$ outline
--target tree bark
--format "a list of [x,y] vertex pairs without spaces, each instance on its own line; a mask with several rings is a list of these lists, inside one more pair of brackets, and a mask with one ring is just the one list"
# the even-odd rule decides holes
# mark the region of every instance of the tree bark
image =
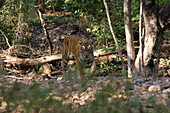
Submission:
[[[143,57],[145,70],[145,74],[148,75],[154,70],[155,66],[153,59],[155,56],[156,54],[156,57],[159,57],[160,52],[162,43],[163,41],[163,34],[165,30],[169,27],[170,23],[168,20],[170,19],[169,14],[170,9],[170,5],[169,3],[165,5],[160,5],[160,6],[156,4],[154,0],[143,0],[143,12],[144,20],[145,32],[144,49],[143,53],[144,55]],[[139,52],[138,54],[135,62],[135,66],[138,72],[139,72]],[[138,50],[141,51],[141,48]],[[157,63],[159,62],[158,60]]]
[[129,78],[135,75],[136,75],[136,71],[134,66],[135,58],[135,54],[133,40],[134,42],[133,37],[132,23],[131,16],[131,0],[124,0],[124,18],[125,26],[126,40],[127,48],[128,64],[128,76]]

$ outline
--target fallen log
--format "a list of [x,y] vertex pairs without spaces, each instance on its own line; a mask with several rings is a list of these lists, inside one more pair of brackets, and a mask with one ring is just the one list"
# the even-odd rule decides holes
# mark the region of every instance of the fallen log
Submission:
[[[32,59],[26,58],[19,58],[8,55],[0,54],[0,58],[4,61],[3,62],[14,64],[26,66],[32,66],[40,64],[48,63],[57,61],[61,61],[62,59],[62,54],[53,55],[51,56],[47,56],[39,58]],[[100,54],[99,52],[94,55],[97,56],[104,55],[104,53]],[[109,53],[105,53],[107,54],[111,54],[110,51]]]
[[[62,54],[60,54],[48,56],[43,57],[39,58],[32,59],[26,58],[21,58],[10,56],[11,55],[0,54],[0,59],[4,60],[2,61],[4,62],[14,64],[25,66],[33,66],[35,65],[48,63],[57,61],[61,61],[62,59]],[[118,53],[116,50],[115,52],[111,51],[111,50],[106,53],[105,51],[101,52],[103,50],[101,49],[94,51],[94,56],[96,57],[105,56],[103,55],[108,55],[116,53]],[[125,48],[124,49],[125,51]]]
[[40,64],[48,63],[61,60],[62,59],[62,55],[60,54],[49,56],[47,56],[39,58],[34,59],[24,58],[26,59],[22,58],[13,57],[9,55],[0,54],[0,58],[4,61],[2,62],[7,62],[8,63],[21,65],[26,66],[32,66]]

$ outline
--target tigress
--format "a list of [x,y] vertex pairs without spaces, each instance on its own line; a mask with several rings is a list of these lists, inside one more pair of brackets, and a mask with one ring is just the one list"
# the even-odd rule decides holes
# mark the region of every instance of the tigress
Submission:
[[67,36],[63,36],[65,37],[64,40],[62,50],[62,61],[61,66],[63,70],[63,77],[65,77],[67,64],[69,61],[69,57],[70,55],[73,56],[74,59],[76,59],[76,64],[79,70],[78,72],[79,72],[78,74],[80,79],[84,79],[84,75],[83,68],[87,67],[92,69],[90,71],[93,75],[95,72],[96,66],[94,58],[94,53],[93,55],[94,48],[92,44],[93,44],[93,41],[91,41],[91,42],[82,37],[81,37],[74,35],[69,35]]

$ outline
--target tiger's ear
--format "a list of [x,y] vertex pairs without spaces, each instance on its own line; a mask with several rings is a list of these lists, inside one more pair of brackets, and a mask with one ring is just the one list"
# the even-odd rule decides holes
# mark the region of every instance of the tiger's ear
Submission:
[[80,39],[79,42],[80,46],[82,43]]
[[91,41],[91,44],[95,43],[94,42],[93,38]]

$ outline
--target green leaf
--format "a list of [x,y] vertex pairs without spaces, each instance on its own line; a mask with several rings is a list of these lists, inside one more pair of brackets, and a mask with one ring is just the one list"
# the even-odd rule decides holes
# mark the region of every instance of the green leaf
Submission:
[[110,50],[108,47],[106,50],[106,52],[107,54]]

